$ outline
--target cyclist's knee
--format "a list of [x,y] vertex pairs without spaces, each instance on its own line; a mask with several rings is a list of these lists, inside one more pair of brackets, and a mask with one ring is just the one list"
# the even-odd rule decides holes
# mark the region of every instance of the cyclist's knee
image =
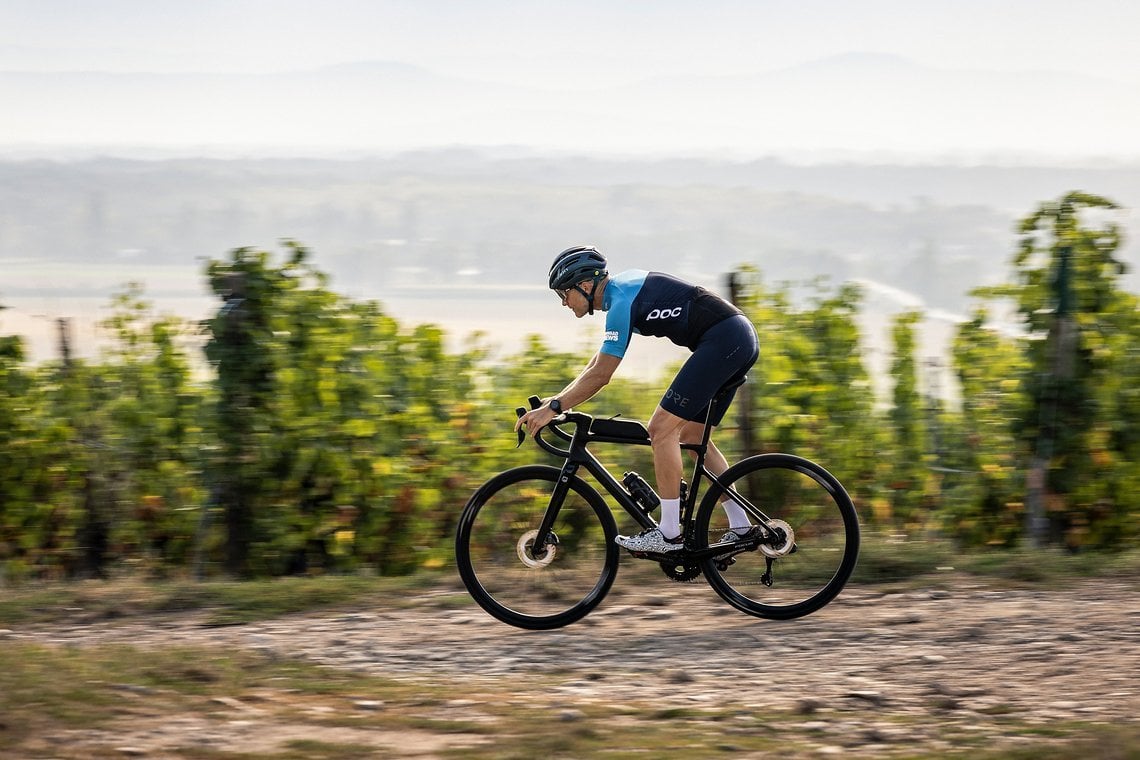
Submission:
[[655,442],[670,440],[675,440],[680,444],[681,434],[686,422],[683,418],[677,416],[658,407],[652,416],[647,427],[651,440]]

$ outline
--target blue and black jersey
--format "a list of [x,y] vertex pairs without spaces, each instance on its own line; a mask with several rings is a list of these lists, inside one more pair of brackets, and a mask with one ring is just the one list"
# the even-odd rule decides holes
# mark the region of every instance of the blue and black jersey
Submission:
[[714,325],[741,312],[734,306],[705,288],[691,284],[667,274],[637,270],[628,270],[609,278],[603,296],[602,309],[607,312],[604,340],[600,352],[623,358],[633,334],[668,338],[674,343],[694,350],[705,332]]

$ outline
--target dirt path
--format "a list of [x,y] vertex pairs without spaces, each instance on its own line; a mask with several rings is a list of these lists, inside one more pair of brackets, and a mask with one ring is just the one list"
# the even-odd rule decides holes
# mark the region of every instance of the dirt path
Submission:
[[[778,623],[754,619],[729,609],[703,583],[675,584],[663,579],[647,585],[623,584],[621,576],[609,600],[582,622],[555,632],[527,632],[502,625],[472,606],[456,608],[438,603],[455,589],[430,590],[411,608],[323,616],[305,616],[228,628],[203,628],[199,616],[178,616],[150,625],[138,622],[106,623],[10,631],[7,637],[74,645],[117,641],[157,651],[172,645],[242,647],[410,681],[468,684],[472,692],[506,685],[517,698],[573,711],[587,705],[633,702],[668,707],[730,704],[743,711],[795,714],[803,741],[789,756],[833,751],[868,756],[954,749],[956,737],[987,737],[996,742],[1011,741],[1009,722],[1046,726],[1054,722],[1128,723],[1140,716],[1140,591],[1132,581],[1077,582],[1058,589],[1007,589],[964,577],[937,588],[893,592],[877,588],[850,588],[824,610],[803,620]],[[204,731],[190,721],[120,737],[119,742],[143,748],[164,746],[161,732]],[[423,758],[464,740],[421,736],[395,746]],[[272,741],[250,729],[249,751],[272,749]],[[536,662],[550,663],[551,677],[537,681],[529,677]],[[725,677],[734,685],[726,694]]]

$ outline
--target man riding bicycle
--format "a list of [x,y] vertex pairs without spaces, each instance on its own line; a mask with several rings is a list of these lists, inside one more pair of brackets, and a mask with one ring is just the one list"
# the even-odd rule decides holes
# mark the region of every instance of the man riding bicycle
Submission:
[[[548,285],[577,318],[593,314],[596,309],[606,312],[605,334],[600,349],[571,383],[517,420],[516,431],[523,425],[534,436],[559,413],[587,401],[607,385],[621,362],[634,333],[666,338],[693,351],[669,386],[648,423],[661,512],[659,526],[634,536],[618,536],[616,542],[630,551],[662,553],[683,549],[680,525],[680,490],[683,471],[681,443],[700,443],[710,402],[721,388],[743,377],[758,358],[758,339],[752,323],[736,307],[710,291],[667,274],[634,269],[610,277],[605,257],[593,246],[575,246],[560,252],[550,267]],[[721,541],[749,538],[752,528],[747,513],[730,498],[722,502],[731,528]],[[728,468],[727,460],[710,439],[705,464],[718,477]],[[713,411],[712,425],[720,424],[736,389],[729,390]]]

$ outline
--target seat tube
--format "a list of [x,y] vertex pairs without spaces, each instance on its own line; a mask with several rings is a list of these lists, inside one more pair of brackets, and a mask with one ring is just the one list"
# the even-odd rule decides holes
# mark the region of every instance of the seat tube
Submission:
[[688,486],[687,490],[682,496],[682,512],[681,516],[682,526],[693,526],[697,495],[700,488],[702,477],[710,474],[705,467],[705,459],[710,441],[713,427],[710,423],[713,412],[720,394],[710,402],[706,417],[700,445],[688,447],[696,454],[696,459],[693,469],[692,479]]
[[720,402],[722,398],[722,393],[718,393],[712,400],[709,405],[708,411],[706,417],[702,439],[702,446],[701,453],[702,459],[711,439],[711,435],[713,427],[711,423],[712,416],[717,406]]

